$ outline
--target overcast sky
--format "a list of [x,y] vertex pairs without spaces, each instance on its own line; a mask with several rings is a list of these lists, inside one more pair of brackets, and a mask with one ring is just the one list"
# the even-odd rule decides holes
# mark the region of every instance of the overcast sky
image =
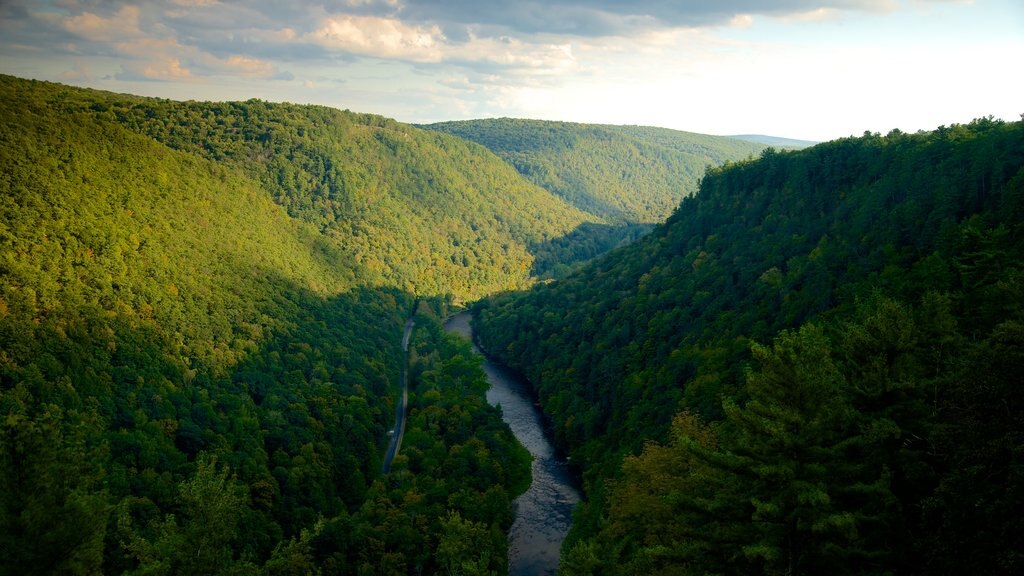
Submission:
[[0,72],[115,91],[179,99],[224,100],[262,99],[327,105],[417,122],[506,116],[602,123],[652,125],[713,134],[757,133],[820,140],[896,128],[911,132],[988,116],[1017,121],[1024,110],[1024,0],[636,0],[161,0],[130,2],[106,0],[0,0]]

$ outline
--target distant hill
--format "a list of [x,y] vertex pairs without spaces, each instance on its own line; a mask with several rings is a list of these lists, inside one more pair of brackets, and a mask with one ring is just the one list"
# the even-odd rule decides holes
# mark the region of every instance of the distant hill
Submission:
[[759,153],[766,145],[726,137],[712,136],[653,127],[599,125],[535,120],[501,118],[431,124],[421,127],[454,135],[483,145],[507,161],[532,182],[556,194],[577,208],[614,225],[630,223],[658,223],[668,217],[683,198],[695,192],[706,167],[748,158]]
[[743,135],[733,135],[729,137],[732,138],[779,148],[786,148],[799,149],[809,147],[819,143],[814,141],[802,140],[773,136],[753,134],[745,134]]

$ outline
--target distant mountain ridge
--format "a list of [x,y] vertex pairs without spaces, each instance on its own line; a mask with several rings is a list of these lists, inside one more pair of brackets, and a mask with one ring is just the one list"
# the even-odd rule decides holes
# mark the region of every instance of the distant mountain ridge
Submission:
[[799,149],[809,147],[817,144],[820,142],[774,136],[755,134],[743,134],[739,135],[732,135],[728,137],[775,147]]
[[659,223],[670,215],[682,199],[696,191],[698,182],[707,167],[758,155],[765,145],[726,137],[706,135],[654,127],[605,125],[506,118],[437,123],[421,126],[426,129],[448,133],[483,145],[507,161],[532,182],[556,194],[574,206],[611,224],[640,223]]

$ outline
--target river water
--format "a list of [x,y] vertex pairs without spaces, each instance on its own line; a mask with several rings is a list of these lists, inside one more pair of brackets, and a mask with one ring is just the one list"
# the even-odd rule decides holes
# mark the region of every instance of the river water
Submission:
[[[509,425],[514,435],[532,453],[532,482],[528,490],[514,501],[515,519],[509,534],[509,576],[554,575],[558,566],[561,544],[570,527],[572,510],[581,497],[564,461],[559,459],[545,434],[542,418],[538,408],[534,405],[529,385],[503,365],[484,356],[483,366],[490,384],[486,399],[490,404],[501,406],[504,421]],[[469,314],[464,312],[451,317],[445,324],[446,330],[463,335],[473,341]],[[474,343],[474,352],[480,353]]]

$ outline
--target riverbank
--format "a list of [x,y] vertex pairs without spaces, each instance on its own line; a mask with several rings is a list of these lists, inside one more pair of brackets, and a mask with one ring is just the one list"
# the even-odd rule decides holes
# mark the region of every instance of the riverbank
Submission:
[[[559,458],[545,432],[542,415],[534,403],[529,384],[508,368],[483,354],[474,342],[473,349],[484,357],[483,367],[490,384],[486,397],[490,404],[501,407],[503,420],[508,424],[516,438],[533,455],[532,470],[533,480],[528,490],[514,501],[515,519],[509,533],[509,576],[554,575],[558,567],[561,544],[570,527],[573,509],[580,499],[580,493],[565,461]],[[474,341],[469,312],[464,312],[450,317],[445,323],[446,330]]]

